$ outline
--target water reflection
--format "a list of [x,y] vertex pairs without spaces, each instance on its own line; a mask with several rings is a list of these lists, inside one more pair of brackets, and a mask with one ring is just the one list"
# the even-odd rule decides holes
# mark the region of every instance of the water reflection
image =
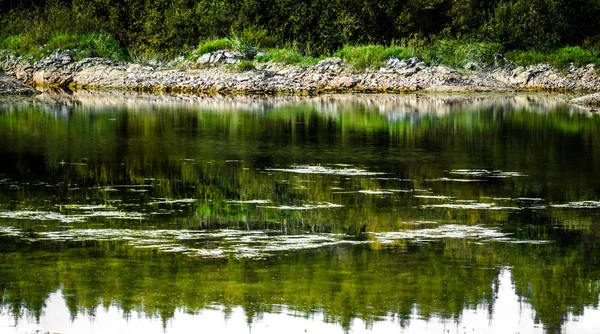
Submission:
[[[512,285],[510,270],[504,269],[499,273],[498,291],[493,309],[482,307],[465,310],[459,319],[449,320],[435,316],[427,319],[422,317],[417,308],[412,311],[410,324],[403,323],[401,318],[391,315],[379,317],[374,321],[353,320],[349,327],[344,329],[329,321],[321,311],[308,314],[289,309],[283,304],[255,318],[248,319],[242,307],[227,308],[220,305],[208,306],[196,313],[191,313],[181,309],[175,311],[173,318],[165,322],[158,317],[149,317],[135,310],[125,315],[117,305],[99,306],[91,311],[92,319],[86,314],[71,315],[66,304],[64,293],[60,290],[51,294],[46,302],[47,312],[40,317],[37,324],[19,322],[6,316],[0,316],[0,322],[9,324],[7,328],[2,328],[3,333],[34,332],[38,330],[62,333],[107,333],[116,332],[139,333],[176,333],[193,332],[198,329],[198,324],[202,324],[203,330],[222,333],[321,333],[325,332],[336,333],[350,332],[355,333],[387,333],[392,332],[415,333],[463,333],[467,332],[484,333],[543,333],[542,327],[533,321],[534,310],[517,296]],[[591,317],[582,322],[571,318],[565,325],[581,333],[580,328],[598,328],[600,322],[595,318]],[[590,309],[585,311],[597,313],[599,311]],[[25,318],[35,318],[29,313]]]
[[34,330],[72,332],[109,330],[106,319],[129,330],[174,331],[197,321],[228,331],[268,332],[295,320],[298,329],[360,332],[373,330],[506,332],[508,323],[515,326],[513,331],[559,333],[576,327],[577,333],[592,329],[600,291],[599,227],[600,223],[600,185],[596,180],[600,164],[600,117],[563,103],[560,97],[496,96],[394,96],[248,97],[166,96],[78,92],[68,95],[50,92],[32,99],[0,106],[0,234],[0,279],[2,326],[19,333]]

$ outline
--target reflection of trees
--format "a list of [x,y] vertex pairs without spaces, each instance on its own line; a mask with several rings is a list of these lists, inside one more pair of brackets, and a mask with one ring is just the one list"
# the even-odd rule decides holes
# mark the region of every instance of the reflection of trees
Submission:
[[[0,166],[0,173],[8,175],[17,183],[22,179],[34,184],[17,190],[0,183],[21,207],[42,206],[40,198],[58,195],[52,204],[63,204],[67,197],[104,204],[106,200],[139,198],[128,192],[101,192],[93,187],[129,184],[153,186],[145,199],[150,197],[203,199],[196,208],[202,224],[208,218],[220,223],[278,221],[307,221],[317,227],[337,221],[350,230],[361,231],[365,225],[372,230],[396,229],[398,222],[420,219],[441,219],[476,223],[482,220],[502,221],[506,214],[486,212],[424,211],[413,209],[423,203],[409,195],[400,198],[399,211],[390,211],[398,202],[374,197],[335,194],[330,188],[339,187],[350,190],[431,188],[434,193],[477,200],[483,197],[542,197],[547,200],[561,202],[594,197],[600,190],[589,178],[598,169],[599,151],[589,149],[600,144],[599,119],[554,104],[551,112],[540,112],[541,101],[522,98],[502,99],[470,99],[471,104],[461,104],[449,98],[439,100],[410,96],[396,99],[302,100],[303,106],[295,106],[283,98],[281,107],[252,112],[236,111],[199,111],[193,108],[195,102],[218,108],[218,100],[206,98],[175,105],[181,109],[171,110],[171,105],[149,99],[142,111],[131,104],[110,104],[115,108],[100,111],[87,101],[74,103],[69,119],[57,117],[42,104],[12,106],[0,113],[0,141],[5,159],[14,163]],[[365,177],[353,177],[272,173],[262,170],[267,167],[331,162],[344,163],[388,173],[384,176],[412,179],[409,183]],[[431,183],[424,180],[446,176],[443,171],[467,166],[525,172],[529,177],[506,180],[488,180],[483,188],[468,184]],[[262,199],[266,197],[281,205],[296,205],[307,202],[329,202],[343,204],[346,209],[324,213],[266,213],[249,205],[234,206],[223,204],[228,199]],[[402,113],[390,119],[389,114],[405,105],[430,106],[430,112]],[[35,181],[49,183],[55,188],[35,185]],[[507,109],[516,105],[522,109]]]
[[[402,223],[423,219],[443,223],[494,225],[522,240],[552,239],[554,244],[536,245],[489,244],[480,246],[463,240],[449,240],[418,247],[407,242],[394,250],[372,243],[370,250],[358,247],[305,252],[284,260],[272,258],[266,262],[224,261],[213,262],[128,248],[118,243],[55,244],[27,243],[2,238],[0,287],[3,291],[2,303],[18,315],[21,306],[39,316],[48,294],[62,287],[71,312],[93,312],[95,306],[116,303],[126,313],[135,310],[169,319],[179,307],[195,312],[210,304],[244,307],[250,320],[282,304],[307,314],[322,309],[327,319],[348,326],[355,317],[370,323],[391,313],[407,321],[415,305],[425,318],[438,315],[448,318],[460,317],[462,310],[484,304],[492,310],[498,271],[480,268],[511,265],[517,293],[535,308],[537,319],[551,332],[558,332],[568,314],[580,314],[585,306],[598,306],[598,216],[562,209],[506,211],[440,209],[420,209],[422,202],[409,192],[380,197],[354,194],[337,194],[332,188],[354,191],[366,189],[431,189],[432,193],[467,200],[491,201],[494,197],[542,197],[546,204],[599,198],[598,182],[589,182],[599,169],[600,119],[555,105],[553,111],[540,111],[535,100],[517,99],[511,105],[492,103],[473,106],[419,100],[413,97],[401,103],[387,100],[330,105],[324,100],[294,106],[282,99],[281,105],[259,103],[253,112],[230,110],[200,111],[192,104],[161,105],[141,110],[126,104],[99,111],[85,104],[73,106],[68,116],[59,117],[41,105],[20,105],[0,110],[0,144],[3,161],[14,162],[0,165],[0,209],[19,210],[30,208],[70,213],[64,204],[77,203],[105,204],[118,200],[139,205],[142,213],[181,208],[165,218],[150,216],[146,221],[101,221],[105,228],[147,229],[149,225],[161,228],[212,229],[286,229],[286,233],[335,232],[362,238],[362,232],[377,232],[416,228]],[[271,172],[265,169],[295,164],[343,163],[385,173],[385,178]],[[426,181],[446,176],[444,171],[468,167],[520,171],[529,176],[485,181],[485,185]],[[344,205],[343,210],[285,211],[227,201],[269,199],[274,206],[324,202]],[[36,224],[27,221],[6,222],[31,233],[59,228],[59,222]],[[155,198],[197,198],[193,206],[148,205]],[[123,187],[110,192],[101,189],[120,185],[148,185],[148,193],[130,193]],[[410,111],[428,105],[427,113]],[[94,220],[77,227],[93,228]],[[15,245],[27,251],[12,252]],[[220,105],[211,99],[208,107]]]
[[[267,261],[204,261],[164,254],[129,249],[113,243],[89,243],[71,248],[56,247],[50,244],[23,245],[28,252],[2,253],[3,260],[11,265],[4,268],[0,284],[4,293],[3,304],[17,311],[22,307],[39,315],[49,294],[61,287],[73,317],[80,312],[92,313],[97,306],[117,304],[126,314],[132,310],[169,319],[178,308],[195,313],[210,305],[219,304],[229,308],[243,306],[249,321],[263,313],[276,311],[279,304],[308,315],[322,310],[327,320],[348,327],[355,318],[363,319],[367,324],[394,313],[407,322],[415,305],[425,319],[437,314],[450,319],[459,318],[464,308],[473,308],[482,303],[492,305],[494,292],[490,284],[499,271],[453,265],[451,260],[441,254],[437,246],[414,250],[409,253],[402,251],[373,252],[365,248],[349,248],[312,251],[283,259],[271,259]],[[45,277],[43,286],[38,283],[41,277]]]
[[510,265],[518,295],[535,308],[537,320],[551,333],[560,332],[562,324],[570,314],[579,315],[587,305],[597,307],[600,290],[597,254],[592,256],[589,248],[565,250],[554,245],[502,244],[477,245],[459,240],[451,240],[404,249],[390,248],[375,252],[363,247],[332,248],[299,253],[283,258],[271,258],[265,261],[203,260],[150,251],[137,250],[112,242],[90,242],[74,245],[43,243],[28,244],[3,238],[2,244],[16,244],[22,249],[18,253],[4,246],[0,254],[3,265],[0,281],[3,307],[9,308],[17,317],[22,307],[39,317],[49,294],[61,288],[73,317],[80,313],[92,314],[97,306],[118,305],[126,315],[134,310],[150,316],[159,316],[166,321],[179,309],[194,313],[213,304],[223,305],[227,309],[243,306],[249,322],[267,312],[277,312],[280,304],[307,316],[322,310],[327,321],[338,323],[347,329],[356,317],[370,324],[384,317],[394,314],[404,327],[409,325],[413,308],[426,319],[437,316],[447,319],[460,319],[463,310],[484,306],[493,311],[499,272],[502,265]]
[[[166,196],[178,193],[183,185],[208,184],[215,179],[227,183],[221,190],[240,196],[256,194],[257,182],[246,184],[258,176],[254,169],[294,163],[315,164],[333,162],[365,166],[421,182],[425,179],[440,177],[443,170],[473,166],[527,172],[535,181],[520,185],[524,194],[545,194],[561,200],[583,197],[599,190],[588,183],[586,177],[598,167],[599,151],[590,148],[600,145],[600,118],[552,104],[552,111],[540,111],[543,102],[523,98],[501,99],[472,99],[465,104],[448,99],[410,97],[378,100],[374,98],[342,100],[329,99],[300,101],[300,106],[287,102],[280,107],[251,112],[226,110],[212,111],[194,109],[195,104],[218,107],[217,99],[203,99],[185,104],[162,105],[160,99],[145,101],[145,110],[132,105],[108,104],[115,108],[98,110],[99,101],[93,100],[96,106],[85,102],[73,103],[69,118],[58,117],[43,104],[20,104],[0,112],[0,141],[5,148],[3,154],[15,162],[12,166],[39,180],[93,185],[98,184],[143,183],[145,178],[155,178]],[[421,108],[419,113],[409,112],[389,117],[405,105]],[[240,160],[244,162],[226,164],[225,160]],[[559,190],[547,187],[555,182]],[[429,112],[423,111],[424,106],[430,106]]]

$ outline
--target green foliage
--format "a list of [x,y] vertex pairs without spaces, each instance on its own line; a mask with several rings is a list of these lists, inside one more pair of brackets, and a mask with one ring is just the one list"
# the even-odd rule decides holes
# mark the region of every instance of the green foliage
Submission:
[[548,49],[561,43],[561,36],[568,27],[565,23],[565,19],[562,13],[562,6],[559,5],[560,1],[550,0],[517,0],[513,1],[501,2],[496,8],[491,19],[488,23],[487,28],[494,40],[501,42],[510,49],[517,48],[527,48]]
[[39,52],[40,46],[34,41],[30,35],[12,35],[0,40],[0,48],[15,54],[16,55],[35,55]]
[[254,41],[243,38],[232,32],[232,36],[230,38],[231,44],[233,49],[241,53],[248,59],[253,59],[257,52],[257,48],[258,44]]
[[72,50],[75,58],[79,59],[87,57],[99,57],[108,58],[116,60],[128,60],[129,56],[114,37],[105,33],[94,33],[84,34],[55,32],[41,45],[33,39],[31,35],[12,35],[0,40],[0,48],[8,51],[18,56],[31,56],[38,59],[49,54],[57,49]]
[[153,66],[164,66],[168,64],[174,64],[179,62],[176,59],[174,60],[172,55],[165,53],[160,50],[153,49],[148,47],[139,47],[135,48],[131,47],[128,51],[131,61],[138,64]]
[[[584,47],[595,52],[600,52],[600,0],[393,0],[384,2],[380,0],[312,0],[308,1],[288,0],[258,1],[204,0],[4,0],[0,7],[0,47],[18,54],[38,57],[45,51],[45,44],[72,46],[81,49],[80,54],[108,55],[123,60],[124,54],[115,45],[120,44],[142,62],[156,62],[163,56],[169,58],[188,53],[197,45],[196,55],[223,49],[235,49],[252,58],[257,48],[269,49],[293,45],[293,50],[272,52],[262,59],[284,59],[284,63],[303,63],[306,57],[320,57],[338,52],[359,68],[376,66],[394,51],[373,45],[392,45],[399,40],[404,53],[400,56],[419,55],[430,63],[440,63],[460,67],[469,61],[492,65],[499,51],[524,50],[551,52],[567,45]],[[99,39],[113,36],[114,40],[101,41],[96,45],[84,38],[94,33]]]
[[235,41],[239,41],[240,43],[244,43],[256,48],[275,48],[278,43],[277,37],[271,36],[268,31],[264,29],[260,29],[246,28],[240,33],[231,33],[231,39]]
[[230,38],[222,38],[220,39],[207,40],[199,44],[198,48],[194,52],[195,54],[200,55],[213,52],[220,50],[229,50],[233,49],[233,44]]
[[494,65],[502,50],[502,46],[498,43],[482,42],[474,42],[462,41],[455,39],[441,39],[434,42],[432,46],[427,50],[423,52],[423,57],[425,61],[431,64],[442,64],[458,68],[463,68],[467,63],[472,62],[476,63],[482,66],[487,66]]
[[358,69],[374,68],[379,67],[390,57],[396,57],[401,59],[413,56],[403,48],[398,46],[393,46],[385,47],[380,45],[350,46],[346,45],[335,53],[335,55],[343,59],[353,68]]
[[320,60],[318,58],[307,56],[301,53],[295,46],[279,49],[271,49],[267,50],[264,56],[258,56],[256,60],[262,62],[266,62],[271,61],[288,65],[299,65],[303,66],[314,65]]
[[578,47],[565,47],[551,52],[541,52],[533,50],[524,51],[520,50],[516,50],[508,52],[505,57],[519,65],[525,66],[543,63],[547,63],[557,68],[565,69],[572,64],[578,67],[584,66],[588,64],[594,64],[600,67],[600,58],[591,51]]
[[64,49],[74,50],[74,58],[97,57],[108,58],[118,60],[126,60],[129,58],[126,51],[123,49],[113,36],[105,33],[92,33],[83,35],[74,33],[67,34],[55,33],[51,37],[45,47],[47,50]]
[[197,58],[204,54],[215,52],[219,50],[231,50],[239,52],[245,55],[248,60],[253,59],[257,51],[257,45],[250,40],[244,39],[234,33],[231,37],[216,39],[212,39],[206,40],[199,44],[198,48],[192,52],[188,58],[189,59]]
[[248,60],[244,60],[235,66],[237,67],[235,67],[237,71],[242,72],[250,71],[256,69],[255,65],[254,65],[253,61]]

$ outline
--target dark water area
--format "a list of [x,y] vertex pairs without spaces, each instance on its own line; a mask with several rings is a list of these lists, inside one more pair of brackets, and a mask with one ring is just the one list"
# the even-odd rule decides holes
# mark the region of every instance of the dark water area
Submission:
[[595,333],[599,330],[600,262],[600,115],[564,103],[560,96],[439,96],[417,95],[291,97],[219,97],[139,95],[127,93],[46,93],[31,100],[0,102],[0,333],[183,333],[190,332],[257,333],[442,333]]

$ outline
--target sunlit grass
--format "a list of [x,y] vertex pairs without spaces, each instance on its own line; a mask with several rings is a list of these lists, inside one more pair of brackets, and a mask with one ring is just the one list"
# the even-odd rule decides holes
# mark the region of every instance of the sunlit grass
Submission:
[[596,66],[600,66],[600,57],[599,57],[591,51],[580,47],[564,47],[550,52],[543,52],[532,50],[517,50],[511,51],[506,54],[506,58],[509,59],[519,65],[525,66],[543,63],[546,63],[559,69],[565,69],[572,65],[576,67],[581,67],[590,64],[595,64]]
[[338,57],[339,57],[349,64],[352,67],[356,69],[377,68],[381,66],[391,57],[395,57],[401,59],[407,59],[415,55],[410,53],[406,49],[399,46],[388,46],[376,45],[354,46],[347,45],[333,54]]
[[26,34],[18,35],[12,35],[0,40],[0,49],[7,51],[17,56],[33,57],[35,59],[39,59],[50,54],[58,49],[65,50],[71,50],[75,59],[82,59],[88,57],[98,57],[119,60],[129,60],[130,58],[126,51],[112,35],[104,33],[94,33],[84,34],[55,32],[46,40],[36,40],[31,36]]

